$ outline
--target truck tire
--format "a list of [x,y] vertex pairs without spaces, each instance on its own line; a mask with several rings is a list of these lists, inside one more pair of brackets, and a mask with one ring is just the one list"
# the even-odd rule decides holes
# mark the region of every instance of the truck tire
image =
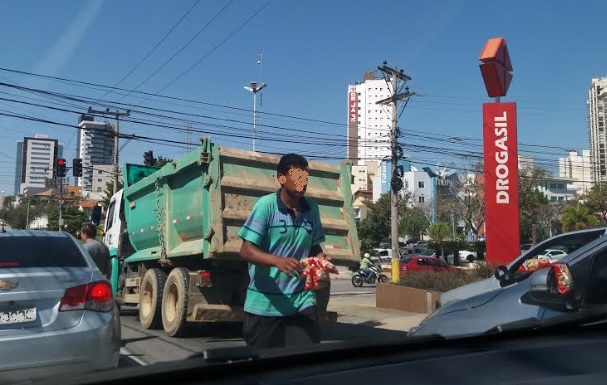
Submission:
[[161,322],[161,309],[162,297],[167,277],[165,272],[157,268],[153,268],[146,271],[141,284],[140,290],[139,313],[140,324],[146,329],[159,329]]
[[189,273],[187,269],[183,268],[176,268],[171,271],[168,277],[164,288],[162,304],[162,322],[165,333],[169,336],[173,337],[184,336],[187,325],[186,319],[187,315],[189,292]]

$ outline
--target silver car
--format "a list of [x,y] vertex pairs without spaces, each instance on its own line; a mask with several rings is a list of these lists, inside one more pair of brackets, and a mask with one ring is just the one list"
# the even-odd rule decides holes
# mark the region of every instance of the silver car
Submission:
[[563,258],[548,268],[538,263],[537,270],[526,272],[517,277],[513,277],[509,285],[443,306],[421,322],[419,326],[412,328],[409,334],[413,336],[439,335],[446,338],[457,338],[489,333],[498,333],[510,330],[533,329],[549,326],[568,324],[583,324],[607,319],[607,237],[599,237]]
[[481,294],[509,285],[512,280],[522,274],[519,269],[525,261],[535,258],[545,253],[546,250],[555,249],[565,250],[570,253],[607,233],[607,227],[598,227],[598,228],[578,230],[565,233],[554,236],[536,245],[506,266],[499,267],[494,276],[477,282],[454,289],[443,293],[436,304],[438,308],[452,302],[466,299]]
[[4,232],[0,231],[0,380],[11,381],[49,377],[55,374],[96,370],[118,367],[121,334],[119,313],[113,299],[111,287],[77,239],[68,233],[49,231],[9,230]]

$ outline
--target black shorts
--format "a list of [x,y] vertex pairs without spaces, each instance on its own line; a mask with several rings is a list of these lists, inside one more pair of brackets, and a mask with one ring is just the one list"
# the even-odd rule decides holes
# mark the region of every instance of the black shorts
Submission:
[[316,344],[320,342],[320,332],[316,305],[303,310],[295,315],[285,316],[263,316],[244,312],[243,332],[244,338],[248,346],[257,349]]

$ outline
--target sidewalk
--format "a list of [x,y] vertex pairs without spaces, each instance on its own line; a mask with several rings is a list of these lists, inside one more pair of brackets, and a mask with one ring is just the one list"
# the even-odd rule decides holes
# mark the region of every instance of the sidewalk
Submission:
[[362,294],[364,295],[344,296],[332,296],[329,302],[328,310],[338,312],[338,317],[337,322],[340,324],[349,324],[387,330],[406,332],[412,327],[416,326],[428,315],[417,313],[379,308],[375,306],[375,294]]

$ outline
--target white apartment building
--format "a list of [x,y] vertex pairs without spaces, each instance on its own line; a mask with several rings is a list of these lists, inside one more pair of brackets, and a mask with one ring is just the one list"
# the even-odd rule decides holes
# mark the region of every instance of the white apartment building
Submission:
[[[113,182],[113,165],[97,165],[93,167],[92,180],[92,188],[87,196],[88,199],[97,201],[102,200],[105,196],[105,192],[108,182],[111,186]],[[120,181],[123,178],[119,178]]]
[[369,180],[368,167],[365,165],[352,165],[352,174],[354,183],[351,186],[351,191],[353,195],[360,190],[369,190]]
[[564,158],[559,158],[559,176],[573,180],[573,184],[578,193],[582,194],[589,190],[592,186],[592,164],[591,162],[590,149],[581,151],[581,155],[578,151],[570,151],[568,157]]
[[532,157],[526,156],[518,156],[518,167],[519,171],[525,169],[533,169],[534,167],[534,161]]
[[548,199],[549,203],[563,203],[567,201],[575,199],[576,193],[567,187],[574,181],[568,178],[554,177],[549,177],[544,180],[538,182],[537,187],[538,191],[544,195]]
[[404,189],[409,192],[411,199],[410,201],[412,205],[427,205],[433,202],[434,196],[434,183],[430,176],[427,172],[414,170],[416,171],[409,171],[404,173]]
[[23,141],[18,142],[16,158],[16,183],[15,190],[16,194],[20,195],[27,191],[31,193],[39,192],[45,190],[47,186],[46,181],[53,178],[53,170],[56,158],[62,157],[63,148],[56,139],[51,139],[46,135],[38,134],[33,137],[24,137]]
[[104,121],[94,121],[93,117],[89,115],[82,115],[79,120],[79,127],[81,128],[78,132],[78,152],[77,156],[82,159],[83,171],[83,176],[77,180],[77,185],[82,187],[84,196],[88,192],[93,192],[94,168],[101,165],[113,165],[114,130],[112,126],[108,123]]
[[387,158],[391,157],[390,144],[391,114],[392,105],[379,105],[375,103],[390,96],[391,92],[384,78],[376,78],[372,71],[364,75],[364,82],[353,84],[348,86],[347,157],[359,165],[363,165],[369,161],[378,162]]
[[607,181],[607,163],[606,144],[607,140],[606,127],[607,89],[607,77],[593,78],[589,91],[589,96],[587,101],[588,113],[590,144],[590,154],[592,169],[592,182],[602,182]]

